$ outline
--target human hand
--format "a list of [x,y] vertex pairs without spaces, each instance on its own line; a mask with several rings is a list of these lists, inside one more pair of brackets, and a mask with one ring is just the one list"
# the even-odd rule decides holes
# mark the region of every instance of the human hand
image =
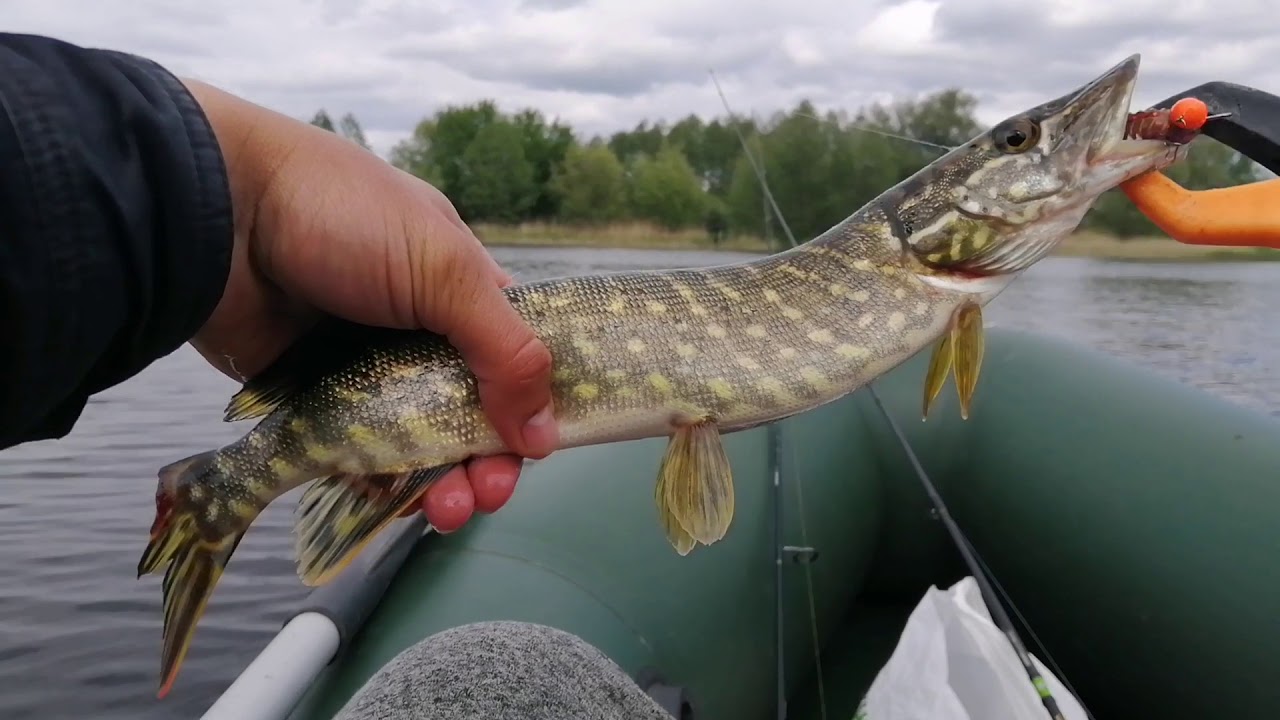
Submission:
[[511,498],[524,457],[541,458],[553,451],[559,439],[550,399],[550,355],[499,290],[512,282],[461,220],[453,206],[438,190],[335,134],[266,109],[203,84],[185,81],[212,124],[228,168],[235,216],[235,244],[224,297],[191,343],[211,364],[239,381],[259,373],[325,313],[366,325],[429,329],[447,336],[478,378],[482,406],[503,441],[515,454],[475,459],[434,482],[421,503],[429,522],[442,533],[457,530],[477,511],[494,512]]

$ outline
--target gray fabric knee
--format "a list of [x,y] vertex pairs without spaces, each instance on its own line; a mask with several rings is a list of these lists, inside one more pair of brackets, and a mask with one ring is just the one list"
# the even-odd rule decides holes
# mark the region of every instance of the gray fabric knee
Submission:
[[595,648],[574,635],[542,625],[520,622],[494,621],[461,626],[437,633],[404,650],[371,677],[333,720],[670,720],[672,716],[630,679],[624,671]]

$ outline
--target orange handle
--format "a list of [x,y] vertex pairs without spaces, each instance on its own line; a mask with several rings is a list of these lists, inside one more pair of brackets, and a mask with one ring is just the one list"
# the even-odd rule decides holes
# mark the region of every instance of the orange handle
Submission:
[[1187,190],[1160,172],[1151,172],[1124,183],[1119,187],[1134,205],[1158,227],[1175,240],[1184,244],[1199,245],[1280,248],[1280,177],[1237,186],[1197,191]]

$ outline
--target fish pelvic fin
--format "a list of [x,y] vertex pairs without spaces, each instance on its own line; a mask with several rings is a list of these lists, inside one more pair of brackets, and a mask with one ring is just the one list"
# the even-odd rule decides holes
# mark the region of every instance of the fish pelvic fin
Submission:
[[161,469],[156,499],[156,517],[152,526],[150,539],[139,562],[137,575],[152,574],[166,567],[162,583],[162,634],[161,677],[157,697],[164,698],[172,688],[191,643],[197,624],[226,565],[244,534],[242,530],[212,543],[201,534],[195,519],[189,512],[175,509],[176,491],[180,484],[208,473],[216,451],[209,451],[175,462]]
[[922,409],[922,420],[926,420],[933,402],[940,392],[952,368],[954,356],[953,332],[949,329],[935,344],[926,373],[924,398]]
[[976,303],[967,303],[956,310],[946,332],[935,344],[926,373],[922,413],[922,419],[927,420],[931,406],[941,390],[949,373],[954,371],[962,419],[968,420],[984,354],[984,331],[981,306]]
[[358,475],[340,474],[322,478],[309,485],[299,500],[294,528],[298,575],[304,584],[311,586],[323,585],[350,563],[379,532],[421,499],[431,483],[457,465],[447,464],[398,474]]
[[668,540],[679,555],[687,555],[698,544],[709,545],[723,538],[730,526],[734,510],[734,491],[730,464],[717,426],[708,419],[679,427],[670,439],[659,470],[655,494],[660,520]]
[[964,306],[958,311],[954,326],[952,340],[955,350],[955,377],[962,419],[968,419],[979,376],[984,354],[984,331],[981,306],[975,303],[971,303]]

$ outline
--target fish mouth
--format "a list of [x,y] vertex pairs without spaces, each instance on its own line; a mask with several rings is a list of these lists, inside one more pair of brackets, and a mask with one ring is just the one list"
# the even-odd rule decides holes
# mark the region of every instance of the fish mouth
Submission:
[[1068,117],[1064,135],[1079,137],[1084,145],[1083,160],[1090,172],[1091,185],[1107,189],[1144,172],[1170,164],[1176,159],[1179,146],[1162,139],[1134,139],[1125,137],[1140,64],[1140,54],[1132,54],[1074,93],[1064,103]]

